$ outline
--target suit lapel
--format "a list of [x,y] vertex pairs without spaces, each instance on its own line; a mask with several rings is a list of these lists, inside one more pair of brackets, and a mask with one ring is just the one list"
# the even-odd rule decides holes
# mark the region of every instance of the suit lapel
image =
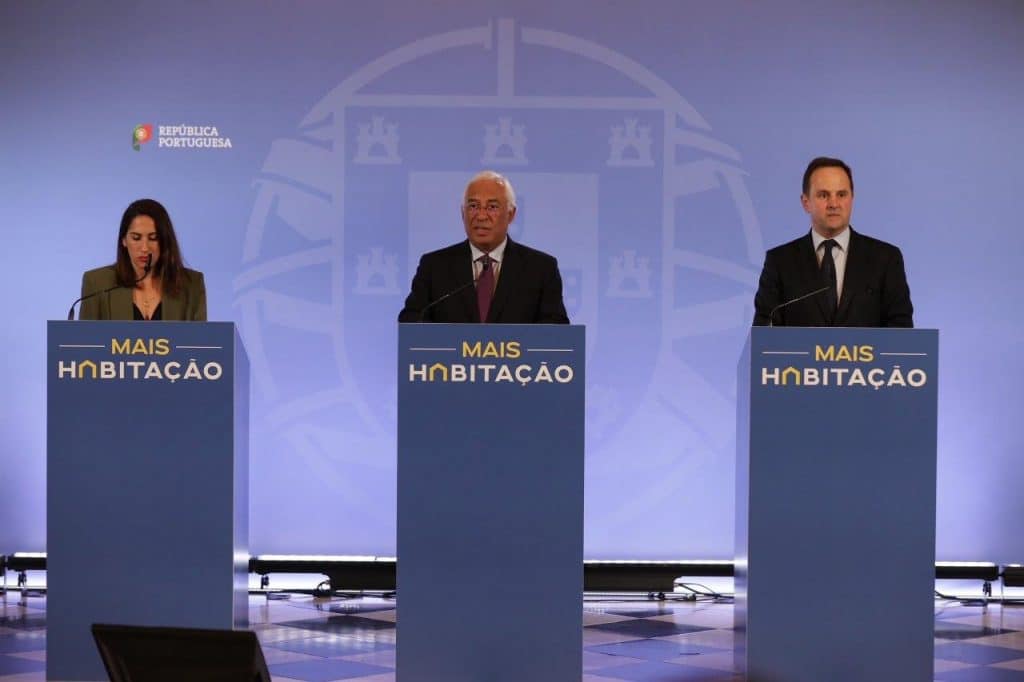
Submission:
[[133,320],[134,316],[132,294],[132,289],[127,287],[122,287],[112,290],[109,295],[110,315],[109,319],[116,320]]
[[497,286],[493,296],[488,314],[488,323],[497,321],[508,300],[510,293],[515,287],[522,265],[520,254],[517,247],[511,239],[507,239],[502,261],[499,267]]
[[[452,284],[451,288],[455,289],[474,279],[472,253],[468,239],[459,248],[455,250],[456,256],[450,263],[450,280]],[[475,286],[467,286],[458,296],[464,308],[467,318],[471,322],[479,322],[479,313],[476,300]]]
[[858,234],[850,227],[850,237],[846,259],[843,284],[843,292],[836,315],[836,320],[847,320],[852,301],[863,288],[864,284],[867,280],[867,270],[870,260],[865,251],[865,243],[860,239]]
[[[804,292],[808,293],[820,288],[825,285],[822,278],[814,247],[813,239],[810,232],[801,243],[800,250],[800,256],[801,269],[804,280]],[[820,313],[822,322],[826,324],[832,319],[827,303],[827,298],[823,293],[812,297]]]
[[182,297],[175,297],[164,295],[161,300],[161,320],[182,320],[186,319],[184,313],[184,301]]

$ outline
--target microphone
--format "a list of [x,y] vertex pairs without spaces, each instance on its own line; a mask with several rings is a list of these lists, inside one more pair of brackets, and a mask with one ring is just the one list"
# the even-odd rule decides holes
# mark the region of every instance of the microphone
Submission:
[[771,311],[769,317],[769,327],[774,327],[774,316],[779,310],[792,304],[806,299],[829,290],[833,287],[829,285],[784,302],[774,307]]
[[123,288],[120,284],[90,293],[77,299],[71,306],[68,313],[67,318],[68,322],[74,320],[75,307],[78,303],[102,294],[108,293],[116,289]]
[[477,280],[474,278],[437,299],[429,303],[421,311],[418,322],[424,322],[426,314],[430,309],[451,297],[476,284]]
[[[119,284],[113,286],[87,294],[77,299],[72,303],[67,316],[67,321],[74,321],[74,316],[75,306],[79,303],[85,300],[90,299],[96,296],[108,293],[116,289],[124,288]],[[144,274],[134,282],[133,286],[138,285],[141,281],[147,277],[151,270],[152,254],[148,254],[146,262],[144,266]]]

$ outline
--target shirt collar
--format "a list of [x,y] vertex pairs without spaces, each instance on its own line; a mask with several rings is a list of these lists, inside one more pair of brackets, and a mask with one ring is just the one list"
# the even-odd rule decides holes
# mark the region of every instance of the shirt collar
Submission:
[[[848,252],[851,230],[849,224],[844,230],[833,238],[837,243],[841,251],[845,253]],[[814,250],[817,251],[822,243],[827,239],[823,237],[812,228],[811,232]]]
[[[500,244],[492,251],[486,254],[493,260],[499,263],[503,260],[504,251],[508,242],[507,235]],[[470,245],[472,256],[472,260],[475,262],[485,254],[485,252],[481,250],[470,241]]]

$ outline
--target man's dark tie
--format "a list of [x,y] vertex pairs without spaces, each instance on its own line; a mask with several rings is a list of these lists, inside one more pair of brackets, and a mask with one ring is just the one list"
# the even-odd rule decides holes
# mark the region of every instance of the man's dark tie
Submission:
[[486,254],[477,260],[481,263],[482,270],[477,280],[477,303],[481,322],[486,322],[494,290],[494,271],[492,267],[493,260]]
[[831,249],[838,246],[837,242],[833,239],[829,239],[822,242],[822,246],[824,252],[820,267],[821,274],[825,284],[831,287],[826,293],[826,298],[830,322],[834,318],[838,302],[837,291],[837,280],[835,264]]

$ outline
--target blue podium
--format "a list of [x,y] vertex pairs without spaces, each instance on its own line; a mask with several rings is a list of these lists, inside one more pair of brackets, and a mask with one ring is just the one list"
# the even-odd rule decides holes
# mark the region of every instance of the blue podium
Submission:
[[585,344],[584,327],[556,325],[403,324],[399,326],[398,376],[397,679],[401,682],[562,682],[581,679]]
[[220,628],[247,626],[249,362],[232,323],[146,322],[75,322],[48,322],[47,377],[47,679],[98,680],[107,678],[89,629],[92,623]]
[[933,663],[938,331],[932,330],[841,328],[760,328],[752,329],[738,372],[736,627],[745,634],[745,651],[737,657],[750,681],[837,682],[872,680],[932,681]]

